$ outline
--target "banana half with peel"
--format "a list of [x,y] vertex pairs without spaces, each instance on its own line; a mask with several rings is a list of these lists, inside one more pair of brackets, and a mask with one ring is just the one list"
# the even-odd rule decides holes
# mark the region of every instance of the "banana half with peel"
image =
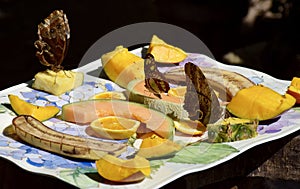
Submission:
[[52,152],[69,157],[76,158],[94,160],[100,159],[104,154],[109,154],[117,156],[126,150],[127,145],[125,144],[113,142],[106,142],[88,138],[84,138],[58,132],[48,127],[41,122],[31,116],[24,115],[20,115],[13,119],[13,128],[17,136],[26,142],[36,147]]

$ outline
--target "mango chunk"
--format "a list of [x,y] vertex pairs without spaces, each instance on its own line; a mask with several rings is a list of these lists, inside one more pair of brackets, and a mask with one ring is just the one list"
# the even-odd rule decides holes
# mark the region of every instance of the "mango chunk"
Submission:
[[255,120],[266,120],[271,119],[277,116],[294,106],[296,99],[292,96],[288,94],[282,95],[271,89],[262,85],[258,85],[247,88],[241,90],[235,95],[227,106],[227,110],[234,115],[240,118]]

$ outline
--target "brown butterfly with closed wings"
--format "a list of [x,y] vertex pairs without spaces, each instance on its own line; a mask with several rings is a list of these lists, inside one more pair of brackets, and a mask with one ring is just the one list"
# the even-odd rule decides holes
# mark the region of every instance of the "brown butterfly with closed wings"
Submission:
[[152,54],[148,53],[145,58],[144,63],[145,83],[145,87],[152,93],[156,96],[161,99],[161,93],[166,93],[168,92],[170,88],[169,84],[166,80],[166,79],[161,72],[160,73],[156,66],[154,57]]
[[209,123],[212,123],[216,121],[220,118],[222,114],[222,110],[219,103],[218,99],[215,93],[209,85],[207,80],[199,67],[192,63],[186,63],[184,68],[186,76],[186,81],[187,91],[185,95],[184,104],[184,108],[189,114],[190,119],[197,120],[201,121],[205,125]]
[[70,30],[67,17],[62,10],[55,10],[42,22],[38,26],[38,36],[39,38],[34,44],[37,49],[36,55],[38,58],[41,64],[50,67],[51,70],[57,72],[63,69],[62,63],[65,57],[68,50],[69,44],[70,34]]

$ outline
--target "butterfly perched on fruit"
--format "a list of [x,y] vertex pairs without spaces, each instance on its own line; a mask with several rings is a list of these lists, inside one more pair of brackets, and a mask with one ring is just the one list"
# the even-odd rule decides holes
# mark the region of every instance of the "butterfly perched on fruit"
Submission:
[[184,108],[189,114],[190,119],[197,120],[201,122],[205,125],[209,123],[212,123],[216,121],[220,118],[222,114],[222,110],[219,103],[218,99],[215,93],[209,85],[207,80],[199,67],[192,63],[186,63],[184,68],[186,76],[186,81],[187,91],[185,95],[184,102]]
[[154,57],[152,54],[148,53],[145,58],[144,63],[145,83],[145,87],[152,93],[156,96],[161,99],[161,93],[166,93],[168,92],[170,88],[169,84],[163,74],[160,72],[159,71],[156,66]]
[[57,72],[63,69],[62,63],[65,57],[68,50],[69,44],[70,34],[70,30],[67,17],[62,10],[54,10],[48,17],[44,19],[44,22],[41,22],[38,26],[38,36],[39,38],[34,44],[37,49],[36,55],[38,58],[41,64],[50,67],[51,70]]

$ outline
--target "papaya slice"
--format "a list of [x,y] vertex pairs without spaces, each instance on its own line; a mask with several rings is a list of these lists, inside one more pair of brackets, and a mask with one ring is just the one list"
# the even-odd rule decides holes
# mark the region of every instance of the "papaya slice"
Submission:
[[13,110],[14,110],[16,114],[21,115],[30,115],[40,121],[44,121],[53,117],[57,114],[59,113],[60,109],[54,106],[44,106],[46,107],[34,105],[25,101],[21,99],[16,95],[9,94],[8,97]]
[[94,99],[90,100],[83,101],[67,104],[62,107],[62,119],[66,121],[73,122],[80,124],[89,124],[93,121],[101,117],[112,116],[117,116],[125,118],[137,120],[146,125],[146,128],[156,133],[160,136],[164,138],[172,138],[174,134],[174,124],[172,119],[164,114],[158,111],[151,109],[144,105],[137,103],[121,100]]
[[227,110],[234,115],[240,118],[255,120],[266,120],[271,119],[277,116],[294,106],[296,99],[292,96],[288,94],[282,95],[271,89],[267,87],[261,85],[257,85],[251,87],[240,90],[232,99],[227,106]]

